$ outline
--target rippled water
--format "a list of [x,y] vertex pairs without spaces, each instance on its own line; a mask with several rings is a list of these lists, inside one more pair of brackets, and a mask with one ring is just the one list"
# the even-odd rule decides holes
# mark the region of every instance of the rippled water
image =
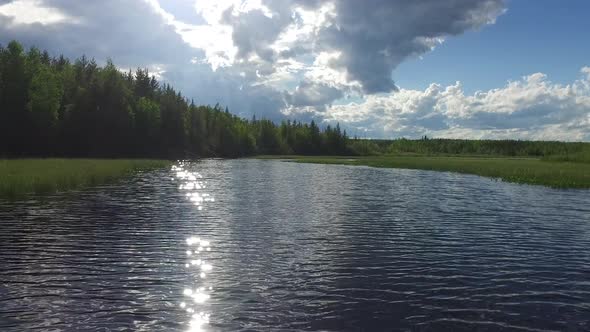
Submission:
[[474,176],[407,170],[393,170],[249,160],[220,161],[210,160],[179,165],[173,169],[141,174],[120,184],[19,203],[0,203],[0,331],[153,331],[322,330],[355,331],[408,330],[416,331],[473,330],[577,331],[590,330],[590,191],[561,190],[504,183]]

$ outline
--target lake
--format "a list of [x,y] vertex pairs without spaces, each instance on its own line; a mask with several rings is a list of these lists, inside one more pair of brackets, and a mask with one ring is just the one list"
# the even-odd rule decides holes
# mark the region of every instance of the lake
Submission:
[[305,164],[256,160],[206,160],[179,164],[170,169],[140,174],[113,185],[15,203],[0,202],[0,331],[291,331],[306,330],[339,331],[509,331],[590,331],[590,191],[554,189],[505,183],[475,176],[424,171]]

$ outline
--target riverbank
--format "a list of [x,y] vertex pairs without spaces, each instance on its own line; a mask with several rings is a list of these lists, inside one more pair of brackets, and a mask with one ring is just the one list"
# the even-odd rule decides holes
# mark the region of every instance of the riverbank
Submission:
[[355,157],[344,156],[330,157],[284,156],[280,157],[272,156],[261,156],[262,159],[288,159],[292,161],[306,163],[351,165],[356,166],[364,165],[372,167],[414,169],[453,172],[478,175],[498,179],[505,181],[524,184],[541,185],[557,188],[590,188],[590,164],[558,161],[544,161],[533,158],[527,158],[456,156],[392,155],[385,155],[381,156]]
[[137,171],[144,171],[168,166],[171,162],[160,160],[94,159],[9,159],[0,161],[0,199],[14,199],[22,197],[28,194],[45,194],[83,188],[111,182]]

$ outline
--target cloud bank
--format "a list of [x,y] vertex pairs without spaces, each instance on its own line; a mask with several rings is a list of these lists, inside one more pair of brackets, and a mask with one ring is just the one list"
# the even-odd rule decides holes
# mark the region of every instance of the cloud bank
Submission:
[[553,84],[544,74],[534,74],[497,89],[465,95],[460,83],[448,87],[432,84],[422,92],[397,87],[393,79],[397,67],[406,60],[432,51],[447,39],[493,24],[506,10],[505,0],[426,0],[418,1],[396,0],[280,0],[166,0],[114,0],[92,1],[64,0],[0,0],[0,43],[14,39],[72,57],[86,54],[104,62],[109,56],[122,68],[147,67],[197,102],[213,104],[218,101],[244,117],[255,115],[277,120],[287,117],[328,123],[339,122],[352,133],[369,137],[418,137],[425,134],[432,136],[590,140],[588,68],[584,68],[580,79],[568,85]]
[[581,69],[581,78],[568,85],[553,84],[543,73],[536,73],[508,83],[505,87],[486,91],[479,91],[471,95],[465,95],[460,83],[445,87],[433,83],[423,91],[401,89],[398,93],[385,95],[369,96],[364,102],[333,106],[326,111],[325,119],[332,122],[340,122],[351,128],[356,128],[358,136],[381,137],[414,137],[423,135],[458,138],[498,138],[548,140],[590,141],[590,68],[586,67]]

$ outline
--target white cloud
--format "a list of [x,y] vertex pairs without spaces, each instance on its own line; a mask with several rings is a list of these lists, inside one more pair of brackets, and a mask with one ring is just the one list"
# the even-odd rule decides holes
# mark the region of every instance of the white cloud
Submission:
[[[407,58],[424,55],[447,38],[493,23],[505,10],[504,0],[405,1],[399,0],[280,0],[177,0],[173,3],[162,0],[111,0],[91,1],[69,0],[0,0],[0,43],[13,39],[73,58],[85,54],[103,62],[108,56],[125,68],[146,66],[198,103],[222,103],[238,114],[248,117],[254,114],[277,120],[284,116],[301,120],[314,119],[340,123],[354,133],[375,137],[409,136],[479,137],[590,140],[590,66],[582,69],[582,78],[568,85],[553,84],[544,74],[534,74],[512,82],[501,88],[466,95],[460,83],[447,86],[433,84],[423,91],[402,89],[396,92],[391,76],[393,70]],[[195,10],[191,15],[180,14],[178,8]],[[173,5],[182,2],[182,7]]]
[[486,91],[479,91],[471,95],[465,95],[460,83],[445,87],[433,83],[425,91],[401,89],[398,93],[368,96],[363,102],[330,106],[324,114],[325,121],[332,122],[338,121],[353,132],[374,137],[418,137],[424,135],[444,137],[547,139],[552,140],[590,140],[590,70],[586,67],[581,70],[583,77],[568,85],[554,84],[543,73],[536,73],[516,81],[508,82],[505,87]]
[[[451,2],[442,2],[438,0],[423,0],[419,2],[380,0],[359,1],[355,0],[287,0],[281,1],[259,0],[232,0],[212,1],[198,0],[194,2],[194,10],[204,19],[201,24],[193,25],[178,21],[170,14],[160,8],[158,0],[144,0],[149,2],[176,30],[188,44],[205,52],[205,57],[200,63],[208,63],[215,69],[222,67],[238,67],[254,85],[269,84],[273,87],[290,87],[288,93],[295,94],[294,86],[327,86],[341,90],[339,94],[323,89],[333,96],[353,94],[370,94],[395,90],[395,86],[391,78],[392,71],[408,57],[419,56],[432,50],[447,37],[494,23],[496,18],[504,12],[504,0],[458,0]],[[325,98],[313,98],[319,102],[334,102]],[[316,104],[319,109],[327,104]]]
[[41,0],[20,0],[16,1],[12,1],[0,6],[0,15],[3,15],[12,18],[14,24],[34,24],[36,23],[46,25],[66,22],[66,21],[71,23],[78,22],[78,19],[69,16],[59,10],[59,9],[44,5]]
[[[321,66],[321,70],[333,70],[346,80],[345,91],[351,85],[359,86],[362,93],[371,94],[395,90],[395,86],[391,78],[392,71],[407,58],[419,56],[430,51],[447,37],[461,34],[466,31],[494,23],[496,18],[504,12],[504,0],[483,0],[479,1],[467,0],[446,1],[432,0],[410,1],[388,0],[370,0],[364,1],[346,0],[319,1],[315,0],[291,0],[271,3],[270,9],[278,12],[289,11],[293,13],[293,18],[284,31],[289,32],[278,35],[275,45],[287,45],[292,52],[285,52],[291,56],[312,58],[311,63],[323,54],[340,54]],[[317,64],[313,70],[318,71]],[[291,36],[299,36],[297,40]]]
[[204,59],[195,59],[194,63],[208,63],[214,71],[221,67],[226,67],[231,65],[234,61],[237,52],[237,48],[233,44],[231,37],[232,33],[231,27],[219,24],[223,7],[232,5],[237,1],[221,1],[214,3],[200,2],[195,4],[194,10],[203,16],[207,24],[189,24],[176,19],[176,17],[162,8],[157,0],[143,0],[147,3],[164,19],[166,23],[174,27],[177,34],[182,37],[183,41],[194,48],[202,50],[205,54]]

